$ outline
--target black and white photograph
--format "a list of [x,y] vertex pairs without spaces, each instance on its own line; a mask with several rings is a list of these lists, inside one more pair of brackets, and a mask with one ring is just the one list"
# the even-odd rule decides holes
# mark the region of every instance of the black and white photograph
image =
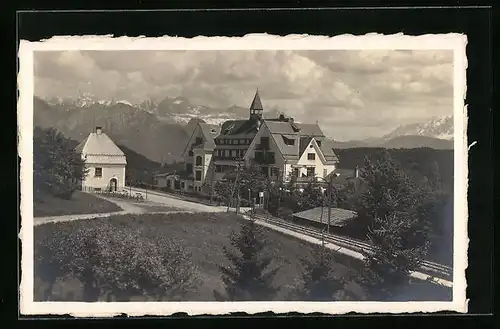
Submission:
[[341,36],[329,38],[255,35],[238,38],[155,38],[60,37],[39,42],[21,42],[18,109],[21,165],[22,261],[21,312],[29,314],[83,314],[101,316],[119,313],[168,315],[177,312],[192,314],[223,314],[231,312],[304,312],[341,313],[466,311],[467,224],[467,157],[465,91],[466,37],[458,34],[414,36],[394,35]]

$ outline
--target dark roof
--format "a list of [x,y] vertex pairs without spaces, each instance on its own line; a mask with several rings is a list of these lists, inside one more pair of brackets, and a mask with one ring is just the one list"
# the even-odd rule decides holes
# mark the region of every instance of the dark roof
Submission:
[[300,129],[300,134],[305,136],[309,136],[320,137],[318,136],[324,137],[324,134],[318,124],[311,124],[295,123]]
[[237,137],[243,137],[247,136],[252,137],[257,133],[259,124],[260,124],[258,120],[248,119],[250,120],[229,120],[224,122],[221,127],[220,134],[217,138],[223,138],[226,136],[230,138]]
[[250,107],[250,110],[263,110],[262,102],[261,101],[258,90],[257,90],[253,100]]
[[[293,214],[295,217],[312,221],[320,223],[328,223],[328,207],[317,207],[315,208]],[[331,208],[330,225],[341,227],[346,225],[349,221],[357,217],[357,213],[353,211],[345,209],[339,208]]]

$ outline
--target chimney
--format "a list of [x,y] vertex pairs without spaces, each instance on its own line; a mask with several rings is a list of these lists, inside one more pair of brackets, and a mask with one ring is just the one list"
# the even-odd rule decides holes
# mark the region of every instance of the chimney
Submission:
[[278,121],[285,121],[285,115],[284,114],[280,114],[278,119],[280,120]]
[[102,127],[100,126],[96,126],[95,130],[96,128],[96,134],[99,135],[102,133]]
[[356,165],[354,172],[354,178],[358,178],[359,176],[359,167]]

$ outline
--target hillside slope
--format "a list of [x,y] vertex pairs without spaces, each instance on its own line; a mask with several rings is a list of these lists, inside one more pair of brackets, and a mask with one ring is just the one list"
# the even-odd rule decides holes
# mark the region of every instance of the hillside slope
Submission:
[[183,126],[179,124],[161,122],[155,115],[123,103],[117,103],[112,105],[100,104],[93,104],[87,107],[77,107],[65,108],[61,106],[51,105],[41,99],[34,97],[34,124],[43,128],[56,128],[69,138],[79,141],[83,140],[89,133],[93,131],[96,125],[102,126],[104,131],[118,144],[122,145],[157,162],[169,162],[180,159],[180,155],[185,147],[183,141],[187,141],[188,136]]

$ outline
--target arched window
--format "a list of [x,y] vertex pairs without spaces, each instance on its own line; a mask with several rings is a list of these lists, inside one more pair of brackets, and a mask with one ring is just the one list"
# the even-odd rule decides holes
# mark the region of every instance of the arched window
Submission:
[[201,156],[197,156],[196,159],[196,166],[201,166],[202,164],[202,158]]

